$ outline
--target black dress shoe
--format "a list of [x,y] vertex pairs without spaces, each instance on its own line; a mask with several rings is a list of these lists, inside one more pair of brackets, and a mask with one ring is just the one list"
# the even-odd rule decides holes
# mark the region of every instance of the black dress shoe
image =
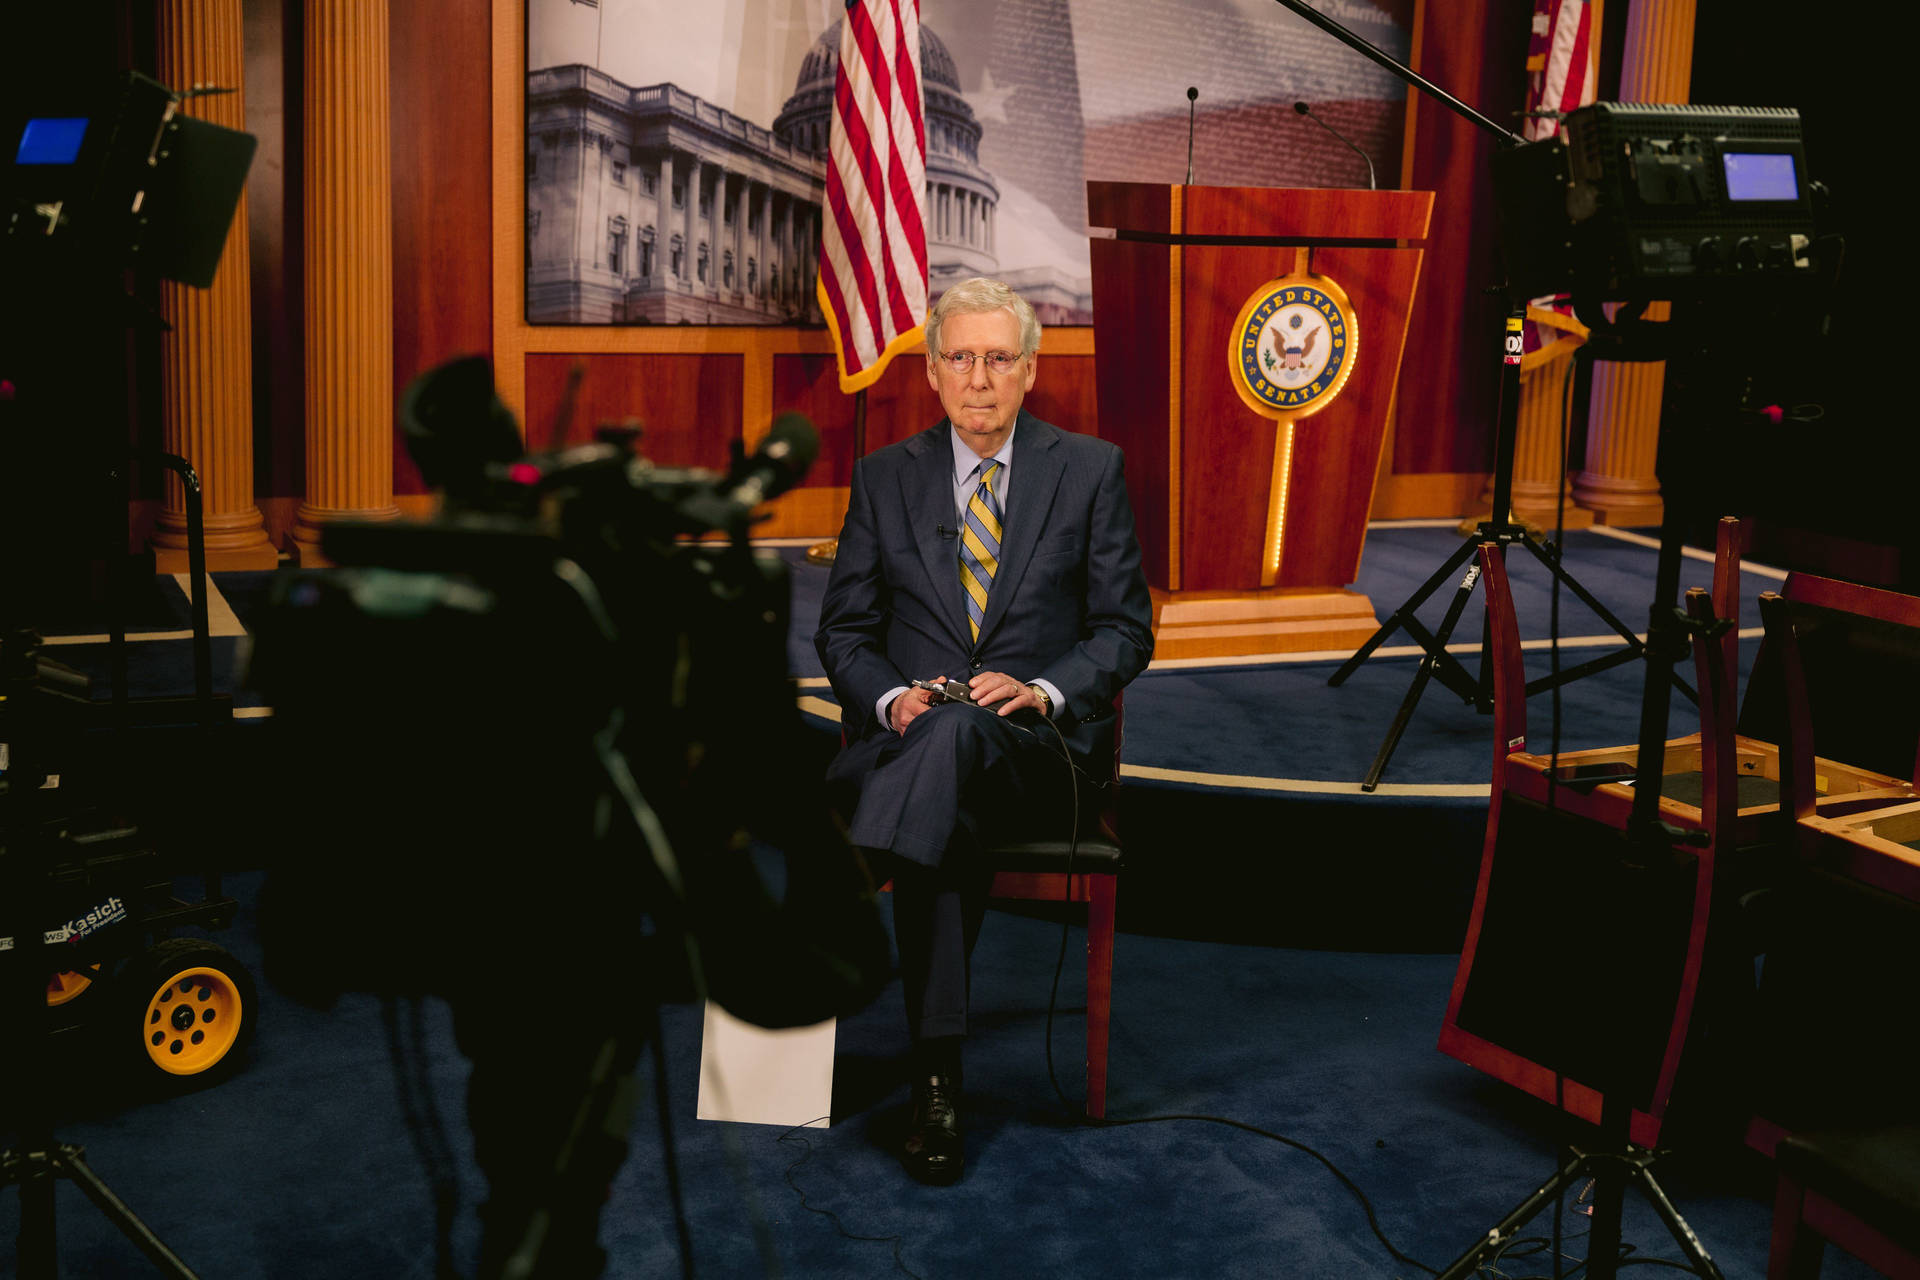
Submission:
[[920,1182],[936,1185],[948,1185],[960,1179],[964,1163],[964,1151],[959,1113],[957,1080],[950,1076],[933,1074],[916,1083],[912,1123],[902,1148],[902,1161],[910,1175]]

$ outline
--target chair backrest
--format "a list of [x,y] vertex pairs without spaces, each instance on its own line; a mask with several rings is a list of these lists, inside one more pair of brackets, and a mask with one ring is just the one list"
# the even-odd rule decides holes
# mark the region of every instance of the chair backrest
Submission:
[[1782,791],[1795,818],[1814,812],[1816,755],[1913,781],[1920,751],[1920,598],[1812,575],[1792,574],[1778,591],[1759,596],[1766,637],[1762,661],[1757,659],[1741,727],[1769,728],[1781,748]]
[[[1728,516],[1720,521],[1716,533],[1715,568],[1711,592],[1696,588],[1688,590],[1686,606],[1690,616],[1704,626],[1721,619],[1731,624],[1714,645],[1695,644],[1695,675],[1700,687],[1703,743],[1715,745],[1718,768],[1702,765],[1709,786],[1718,780],[1731,801],[1734,757],[1732,740],[1737,677],[1741,533],[1739,520]],[[1499,763],[1512,753],[1527,750],[1526,679],[1516,613],[1502,549],[1487,543],[1478,552],[1488,619],[1494,708],[1494,751],[1497,781]],[[1706,808],[1717,808],[1710,792]]]

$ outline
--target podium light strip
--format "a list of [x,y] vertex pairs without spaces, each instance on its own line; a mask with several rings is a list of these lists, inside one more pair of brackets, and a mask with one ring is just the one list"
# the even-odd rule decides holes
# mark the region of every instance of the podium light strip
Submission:
[[1283,548],[1286,513],[1293,447],[1294,429],[1291,419],[1277,421],[1270,482],[1269,511],[1265,545],[1266,550],[1260,584],[1269,588],[1277,583]]

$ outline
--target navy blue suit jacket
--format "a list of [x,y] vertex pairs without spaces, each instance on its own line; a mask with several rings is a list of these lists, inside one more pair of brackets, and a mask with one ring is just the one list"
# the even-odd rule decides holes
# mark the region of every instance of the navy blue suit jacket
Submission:
[[849,505],[814,640],[842,709],[847,751],[834,773],[845,776],[877,753],[892,731],[874,718],[874,703],[889,689],[942,675],[961,680],[991,669],[1028,681],[1043,677],[1060,690],[1068,710],[1058,721],[1069,746],[1095,777],[1112,769],[1112,697],[1146,666],[1152,654],[1151,604],[1118,447],[1095,437],[1061,430],[1022,410],[1015,429],[1001,556],[977,644],[970,635],[958,567],[957,525],[948,421],[855,462]]

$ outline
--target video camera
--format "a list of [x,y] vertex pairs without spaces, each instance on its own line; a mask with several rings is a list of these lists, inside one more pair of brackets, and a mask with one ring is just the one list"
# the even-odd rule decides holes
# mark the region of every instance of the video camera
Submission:
[[790,414],[726,474],[658,466],[637,452],[632,429],[603,430],[594,442],[523,455],[514,421],[494,396],[487,361],[475,357],[429,372],[408,389],[399,413],[412,453],[445,502],[433,521],[331,525],[322,548],[335,567],[283,576],[256,635],[249,675],[274,708],[276,772],[299,783],[279,801],[303,809],[296,845],[271,867],[261,915],[270,976],[286,991],[321,1004],[343,990],[454,995],[516,980],[532,957],[562,956],[656,999],[709,994],[740,1018],[765,1026],[803,1025],[862,1007],[889,975],[889,954],[870,883],[821,796],[786,670],[789,581],[784,563],[746,540],[755,507],[799,481],[818,449],[812,425]]
[[1513,292],[1522,297],[1567,293],[1579,300],[1716,299],[1755,285],[1771,290],[1815,278],[1816,266],[1807,255],[1815,236],[1814,184],[1808,180],[1799,113],[1793,109],[1599,102],[1567,114],[1560,136],[1497,153],[1492,171]]

